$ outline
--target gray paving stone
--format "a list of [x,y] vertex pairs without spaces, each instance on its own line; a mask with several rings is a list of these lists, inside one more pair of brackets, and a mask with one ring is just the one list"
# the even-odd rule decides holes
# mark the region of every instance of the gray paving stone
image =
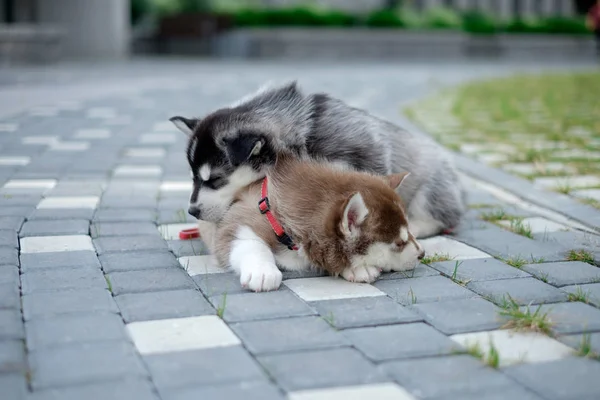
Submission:
[[89,267],[100,268],[100,263],[96,254],[92,251],[68,251],[66,252],[32,253],[24,254],[21,255],[21,268],[23,273],[45,269],[70,268]]
[[494,387],[475,392],[459,392],[432,398],[432,400],[479,400],[483,399],[488,400],[503,400],[507,399],[530,400],[543,400],[543,398],[538,396],[529,390],[519,386],[518,387],[514,382],[511,387],[501,387],[503,388]]
[[[456,269],[456,279],[463,281],[483,281],[501,279],[506,279],[524,277],[529,277],[529,274],[516,268],[510,266],[496,259],[489,258],[483,259],[470,259],[458,261],[458,266]],[[445,261],[441,262],[432,263],[432,267],[447,277],[453,277],[454,270],[457,265],[457,261]]]
[[182,222],[191,223],[196,222],[196,219],[190,215],[182,208],[181,210],[163,209],[159,209],[157,215],[157,221],[159,224],[178,223],[184,223]]
[[25,218],[23,217],[16,217],[12,216],[14,217],[0,217],[0,226],[4,229],[19,231],[21,227],[25,220]]
[[524,265],[522,269],[532,274],[538,278],[546,281],[546,283],[559,287],[563,286],[576,284],[595,283],[600,282],[600,268],[582,262],[576,261],[574,262],[562,262],[552,263],[532,264]]
[[17,266],[11,265],[0,266],[0,284],[11,284],[18,287],[20,286],[20,281],[19,270]]
[[239,276],[233,273],[218,273],[214,274],[205,274],[197,275],[192,278],[206,297],[211,297],[225,293],[229,294],[244,293],[248,293],[249,291],[241,287]]
[[5,247],[19,248],[19,243],[16,231],[12,230],[6,230],[2,229],[1,231],[0,229],[0,246]]
[[505,368],[503,372],[519,383],[529,388],[543,397],[551,400],[576,399],[597,399],[600,394],[600,362],[582,358],[566,358],[556,361],[534,364],[524,364]]
[[125,236],[146,235],[151,236],[160,234],[155,224],[148,222],[104,222],[100,223],[93,223],[90,228],[91,235],[93,238],[109,236]]
[[567,295],[562,291],[538,280],[534,278],[518,278],[516,279],[510,279],[479,282],[472,282],[467,285],[468,288],[497,304],[501,304],[503,300],[508,294],[520,305],[563,302],[567,300]]
[[596,332],[594,333],[588,333],[565,335],[559,336],[557,339],[563,343],[577,350],[580,350],[583,344],[589,345],[593,353],[600,355],[600,332]]
[[593,284],[566,286],[562,288],[565,292],[574,294],[578,295],[583,294],[587,296],[589,303],[595,305],[596,307],[600,307],[600,283],[595,283]]
[[396,359],[445,355],[456,351],[459,347],[450,339],[425,323],[412,323],[408,324],[362,328],[343,331],[343,335],[358,349],[370,359],[378,362]]
[[160,268],[182,268],[177,259],[171,252],[164,251],[162,252],[138,252],[116,253],[109,253],[98,256],[103,269],[106,273],[126,271],[142,270]]
[[418,264],[414,270],[408,271],[404,271],[384,273],[379,277],[379,280],[385,280],[404,279],[424,277],[431,276],[436,276],[440,275],[439,272],[427,265],[423,264]]
[[24,330],[22,318],[20,310],[14,309],[0,309],[0,340],[9,339],[24,339]]
[[458,393],[471,393],[493,388],[500,390],[513,386],[514,382],[500,372],[486,366],[477,359],[468,355],[456,355],[454,356],[434,357],[422,359],[414,359],[390,362],[382,364],[380,368],[396,381],[405,389],[418,398],[428,399]]
[[27,371],[27,367],[24,342],[21,340],[0,340],[0,374],[15,372],[23,374]]
[[84,219],[66,219],[64,220],[34,220],[25,222],[20,232],[20,237],[39,236],[77,235],[85,235],[89,234],[89,221]]
[[83,220],[90,221],[94,214],[94,209],[86,208],[74,208],[72,209],[36,209],[28,218],[29,221],[37,221],[48,220],[52,221],[75,220]]
[[19,264],[19,257],[17,249],[9,247],[0,247],[0,265],[14,265],[18,266]]
[[29,350],[32,351],[52,347],[73,344],[114,340],[128,341],[128,337],[121,317],[116,314],[104,313],[94,313],[89,315],[76,314],[74,315],[66,315],[50,318],[41,318],[35,319],[26,323],[27,344]]
[[386,296],[378,296],[374,297],[366,297],[312,302],[309,304],[318,311],[321,317],[336,328],[341,329],[381,325],[422,321],[424,319],[416,313],[401,305]]
[[552,330],[558,334],[581,333],[600,331],[600,310],[592,306],[579,302],[563,303],[542,305],[540,311],[543,313],[547,313],[550,320],[553,323]]
[[238,399],[251,400],[284,400],[285,398],[274,384],[263,382],[241,382],[209,387],[199,387],[165,391],[162,395],[162,400],[195,400],[199,399],[206,400]]
[[282,280],[295,279],[304,278],[319,277],[328,276],[327,272],[323,270],[309,270],[305,271],[282,271]]
[[190,386],[199,386],[204,387],[211,385],[248,381],[266,380],[263,372],[254,359],[240,346],[225,347],[181,352],[151,355],[143,357],[156,385],[161,392],[165,389]]
[[157,236],[140,236],[118,237],[103,237],[94,239],[93,242],[98,254],[101,254],[115,252],[138,251],[160,251],[168,248],[167,247],[166,243],[160,236],[156,235]]
[[209,250],[204,243],[200,240],[168,240],[167,243],[169,250],[174,253],[178,257],[182,257],[200,255],[205,255],[210,254]]
[[154,393],[152,385],[148,380],[140,378],[130,378],[120,381],[114,381],[81,385],[70,387],[52,388],[34,392],[29,396],[29,400],[108,400],[158,400],[158,396]]
[[23,217],[27,218],[32,212],[36,208],[33,206],[7,206],[0,209],[0,217]]
[[188,274],[182,268],[161,268],[159,269],[152,269],[141,271],[136,271],[114,272],[107,274],[107,278],[111,285],[113,294],[118,295],[128,293],[135,293],[153,291],[173,290],[182,289],[195,289],[196,286]]
[[232,329],[242,341],[247,349],[254,354],[260,354],[337,347],[348,345],[348,341],[321,318],[314,316],[235,323],[230,325]]
[[24,374],[20,373],[10,373],[6,374],[0,374],[0,388],[2,388],[2,394],[6,399],[13,400],[23,400],[27,398],[28,389],[27,388],[27,383]]
[[441,276],[432,276],[419,278],[376,281],[373,285],[403,305],[408,305],[418,303],[432,302],[477,297],[477,295],[449,279]]
[[22,289],[23,294],[28,294],[38,292],[45,292],[69,289],[81,289],[90,288],[107,289],[107,283],[100,269],[89,266],[85,266],[77,268],[68,268],[50,269],[34,270],[21,275]]
[[498,328],[503,324],[498,315],[499,308],[486,300],[479,298],[471,298],[473,299],[451,300],[441,302],[418,304],[413,305],[409,307],[422,315],[428,323],[440,331],[446,334],[452,334],[490,330]]
[[561,246],[569,250],[584,250],[589,252],[593,255],[596,265],[600,265],[600,237],[592,234],[572,231],[567,232],[552,232],[534,235],[535,238],[547,245],[556,246]]
[[303,316],[315,315],[317,313],[306,303],[300,299],[289,290],[280,290],[272,292],[234,294],[227,296],[221,295],[208,298],[215,308],[224,307],[223,319],[227,322],[236,322]]
[[120,309],[124,320],[128,323],[138,321],[190,317],[204,315],[211,315],[216,313],[215,309],[209,303],[198,290],[177,290],[175,291],[167,291],[129,294],[125,294],[115,297],[115,301]]
[[104,342],[102,343],[89,343],[35,351],[29,354],[30,367],[32,371],[32,389],[37,390],[53,387],[80,384],[111,379],[115,380],[127,377],[146,377],[147,373],[132,344],[128,342]]
[[20,309],[20,297],[19,286],[12,283],[5,283],[0,285],[0,309],[9,308]]
[[95,212],[93,219],[94,221],[103,222],[151,222],[156,220],[156,211],[152,209],[140,209],[136,210],[128,209],[122,209],[100,208]]
[[34,293],[22,296],[24,314],[25,320],[30,320],[34,318],[48,316],[71,313],[110,312],[119,312],[109,291],[102,289],[85,289],[83,290],[71,290],[60,292]]
[[334,349],[278,354],[258,357],[258,360],[268,372],[270,376],[274,378],[280,387],[287,391],[295,391],[328,387],[361,385],[385,382],[392,380],[387,377],[357,351],[351,348]]
[[0,195],[0,208],[8,206],[36,206],[42,198],[40,194],[23,195],[23,194],[14,194],[5,193],[4,195]]

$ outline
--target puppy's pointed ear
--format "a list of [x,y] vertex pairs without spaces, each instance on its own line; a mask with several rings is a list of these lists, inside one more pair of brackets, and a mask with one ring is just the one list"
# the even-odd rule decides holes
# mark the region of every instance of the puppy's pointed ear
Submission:
[[192,135],[195,128],[199,121],[198,119],[190,119],[180,116],[174,116],[169,119],[178,129],[190,137]]
[[406,172],[404,173],[400,173],[388,175],[384,177],[384,178],[390,187],[395,191],[397,191],[401,185],[404,180],[410,175],[410,172]]
[[341,232],[347,237],[355,237],[359,232],[361,224],[363,223],[369,213],[368,209],[361,194],[358,191],[349,197],[346,201],[343,208],[343,212],[341,220]]
[[222,139],[225,145],[228,158],[231,164],[236,167],[250,159],[252,157],[257,156],[263,152],[266,143],[263,138],[255,135],[240,135],[232,139]]

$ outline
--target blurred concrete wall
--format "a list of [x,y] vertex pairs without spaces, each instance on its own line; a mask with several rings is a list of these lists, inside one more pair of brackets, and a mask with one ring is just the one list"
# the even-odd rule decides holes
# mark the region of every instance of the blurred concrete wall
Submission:
[[111,59],[124,57],[129,54],[130,36],[130,13],[129,0],[38,0],[36,12],[37,22],[56,25],[68,31],[63,46],[64,55],[68,57],[110,58]]

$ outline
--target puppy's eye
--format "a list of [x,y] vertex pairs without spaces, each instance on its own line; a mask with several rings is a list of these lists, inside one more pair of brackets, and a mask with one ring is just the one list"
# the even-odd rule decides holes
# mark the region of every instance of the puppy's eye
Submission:
[[215,177],[203,182],[203,185],[209,188],[214,190],[218,189],[226,184],[225,179],[219,177]]
[[396,250],[401,250],[406,246],[407,242],[401,240],[397,240],[394,242],[394,246]]

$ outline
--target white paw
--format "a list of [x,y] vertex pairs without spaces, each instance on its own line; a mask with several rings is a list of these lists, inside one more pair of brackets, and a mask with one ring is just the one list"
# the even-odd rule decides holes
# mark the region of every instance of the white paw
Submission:
[[242,286],[256,292],[277,290],[281,284],[282,280],[282,274],[275,264],[261,264],[241,269],[240,282]]
[[369,283],[373,282],[380,276],[381,272],[379,268],[371,266],[362,266],[355,268],[347,268],[343,270],[341,274],[343,278],[350,282],[354,282]]

